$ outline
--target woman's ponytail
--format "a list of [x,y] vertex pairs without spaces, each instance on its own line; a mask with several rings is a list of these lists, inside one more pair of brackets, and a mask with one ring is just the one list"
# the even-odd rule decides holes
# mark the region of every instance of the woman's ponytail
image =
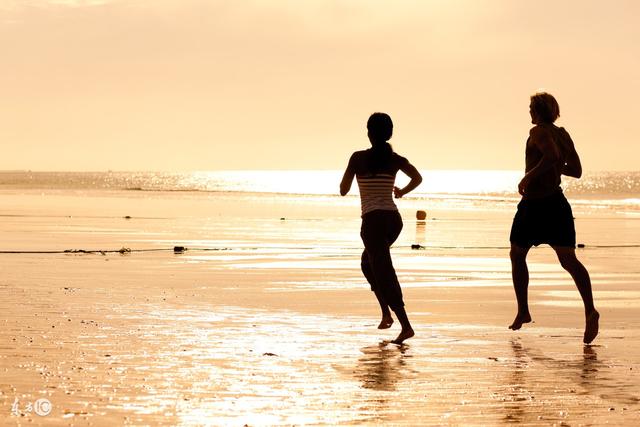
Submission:
[[387,166],[391,160],[393,150],[391,146],[387,141],[392,137],[393,131],[393,123],[389,115],[377,111],[370,116],[367,123],[367,127],[372,147],[371,151],[372,155],[370,167],[374,174],[379,172]]

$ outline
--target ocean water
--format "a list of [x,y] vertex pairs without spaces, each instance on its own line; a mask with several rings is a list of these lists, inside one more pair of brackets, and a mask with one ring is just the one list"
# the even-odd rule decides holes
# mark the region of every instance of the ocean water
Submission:
[[[25,190],[158,192],[280,194],[306,196],[337,196],[341,172],[333,170],[319,171],[308,170],[302,171],[250,171],[178,172],[46,172],[12,171],[0,172],[0,190],[15,191]],[[466,201],[470,207],[485,203],[489,206],[505,202],[509,205],[518,200],[517,185],[522,175],[522,171],[500,170],[437,170],[423,172],[424,181],[420,187],[405,197],[409,199],[434,200],[450,200],[460,204]],[[582,179],[564,178],[563,187],[566,194],[574,204],[586,205],[595,208],[609,208],[635,213],[640,212],[640,171],[628,172],[599,172],[585,173]],[[403,185],[409,180],[399,173],[398,185]],[[357,197],[357,186],[354,181],[351,194]]]
[[[178,245],[193,249],[248,251],[256,254],[286,251],[283,262],[291,264],[292,252],[301,251],[292,257],[321,253],[331,256],[361,251],[359,199],[356,182],[347,198],[337,195],[342,171],[231,171],[176,173],[140,172],[48,172],[0,171],[0,217],[4,218],[4,231],[0,251],[118,250],[123,247],[134,249],[171,248]],[[454,264],[458,256],[480,249],[502,259],[509,244],[509,229],[520,197],[515,190],[522,175],[521,171],[423,171],[423,185],[397,202],[406,226],[394,247],[409,254],[413,245],[446,252]],[[579,242],[609,258],[639,259],[640,252],[640,172],[604,172],[587,174],[581,180],[565,179],[562,185],[574,211]],[[416,210],[427,210],[427,222],[415,221]],[[217,252],[203,255],[205,260],[222,255]],[[403,185],[407,178],[399,174],[398,185]],[[400,263],[410,260],[401,256]],[[336,264],[333,258],[326,262]]]

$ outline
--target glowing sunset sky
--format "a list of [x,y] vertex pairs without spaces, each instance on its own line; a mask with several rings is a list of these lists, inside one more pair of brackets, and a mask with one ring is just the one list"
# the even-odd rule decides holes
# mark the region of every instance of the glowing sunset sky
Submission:
[[3,148],[0,169],[81,170],[341,169],[352,151],[367,146],[365,123],[371,111],[387,111],[395,121],[394,148],[423,169],[522,169],[525,143],[529,126],[528,96],[541,87],[556,95],[562,109],[559,124],[567,127],[574,137],[586,170],[638,170],[640,151],[640,2],[471,0],[384,1],[380,0],[206,1],[202,0],[0,1],[0,139]]

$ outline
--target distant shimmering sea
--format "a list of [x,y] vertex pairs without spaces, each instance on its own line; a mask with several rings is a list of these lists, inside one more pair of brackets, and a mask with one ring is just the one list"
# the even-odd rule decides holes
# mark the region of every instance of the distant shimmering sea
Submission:
[[[50,172],[10,171],[0,172],[0,190],[108,190],[112,191],[216,193],[220,192],[282,194],[308,196],[336,196],[342,171],[332,170],[298,170],[274,171],[246,171],[178,172]],[[475,206],[485,203],[491,205],[506,203],[510,204],[519,199],[517,184],[522,175],[522,171],[502,170],[423,170],[424,180],[422,186],[406,197],[416,200],[425,199],[445,201],[454,200],[456,204],[465,203]],[[640,211],[640,172],[586,172],[582,179],[564,178],[562,186],[572,203],[599,209],[608,208],[633,212]],[[401,186],[407,179],[399,173],[398,181]],[[357,195],[357,186],[353,185],[352,195]]]

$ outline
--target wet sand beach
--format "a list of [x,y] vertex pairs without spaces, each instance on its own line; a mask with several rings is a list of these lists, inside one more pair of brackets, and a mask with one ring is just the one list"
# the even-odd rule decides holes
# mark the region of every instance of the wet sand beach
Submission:
[[[640,421],[640,293],[637,288],[640,251],[636,248],[586,248],[578,253],[591,272],[597,306],[601,313],[601,334],[590,347],[582,345],[583,312],[577,291],[548,248],[533,250],[530,258],[532,323],[515,332],[506,329],[516,312],[505,240],[512,211],[434,212],[424,225],[410,218],[414,206],[405,205],[405,230],[392,252],[416,335],[402,346],[386,343],[400,330],[396,322],[388,331],[377,330],[379,310],[359,270],[359,222],[353,206],[333,207],[335,218],[321,201],[299,205],[243,196],[193,201],[184,195],[148,197],[71,195],[3,194],[5,214],[0,232],[5,250],[134,249],[129,253],[0,254],[0,418],[5,425],[288,425],[637,425]],[[578,217],[579,240],[619,245],[638,237],[638,218],[583,214]],[[43,397],[52,403],[49,415],[36,415],[33,404]],[[187,246],[186,253],[173,254],[173,245]],[[410,244],[420,243],[427,249],[411,250]],[[179,210],[188,201],[189,211]]]

